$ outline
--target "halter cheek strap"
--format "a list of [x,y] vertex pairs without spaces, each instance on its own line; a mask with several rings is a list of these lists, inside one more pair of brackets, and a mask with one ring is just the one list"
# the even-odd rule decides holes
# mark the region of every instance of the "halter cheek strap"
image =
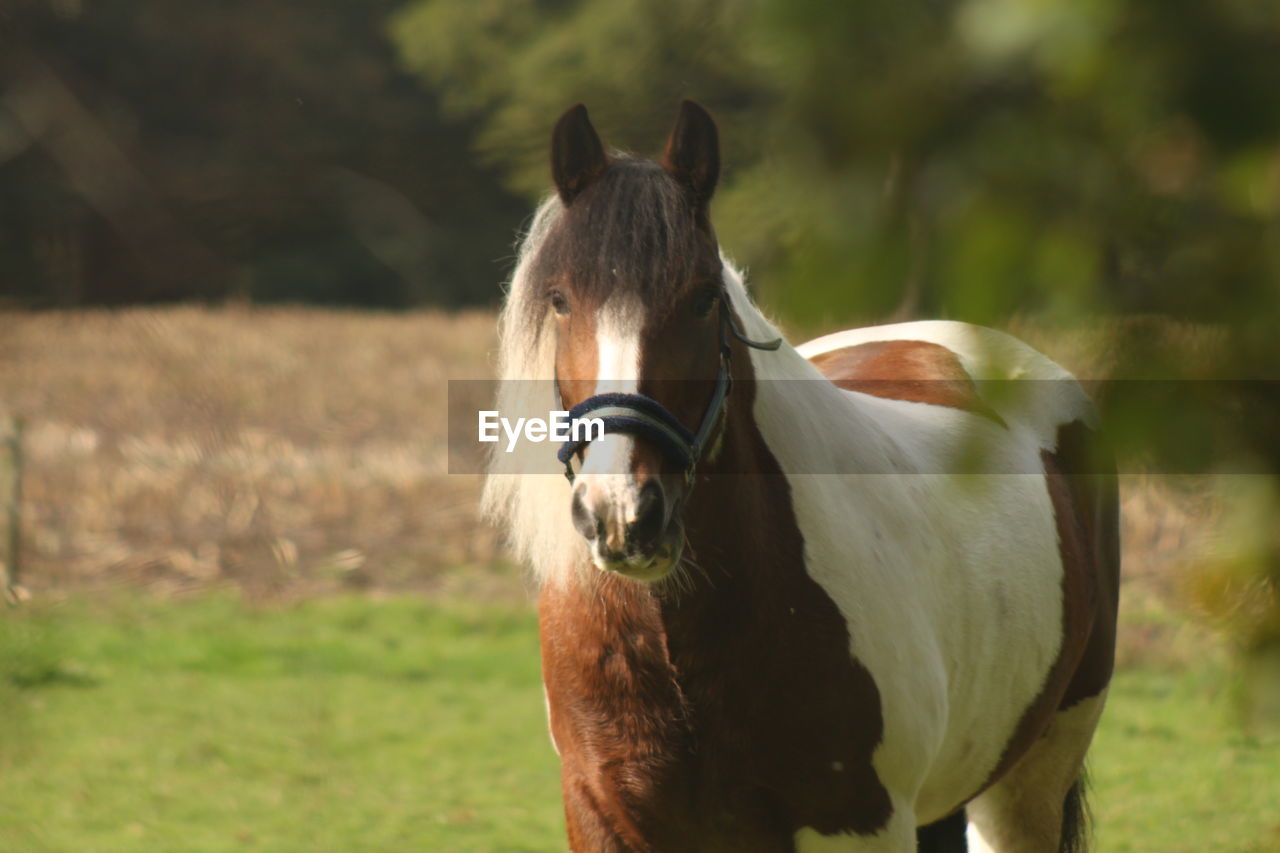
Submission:
[[[617,433],[633,435],[651,442],[691,482],[697,464],[720,417],[731,388],[731,336],[752,348],[773,351],[781,346],[782,338],[761,342],[751,341],[737,327],[728,306],[727,294],[720,293],[720,343],[719,366],[713,391],[696,433],[692,432],[658,401],[638,393],[604,393],[587,398],[569,411],[570,421],[591,417],[602,421],[604,434]],[[567,441],[558,449],[557,458],[565,467],[565,475],[571,484],[575,479],[571,459],[591,442],[590,437]]]

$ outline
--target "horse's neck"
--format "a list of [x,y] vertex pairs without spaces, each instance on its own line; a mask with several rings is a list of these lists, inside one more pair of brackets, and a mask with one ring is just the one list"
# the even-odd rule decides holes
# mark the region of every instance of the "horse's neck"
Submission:
[[[827,380],[817,368],[787,342],[775,351],[744,349],[747,364],[735,370],[735,377],[755,380],[750,406],[733,405],[733,418],[750,419],[772,458],[785,458],[794,465],[798,461],[803,470],[785,470],[788,475],[821,474],[837,471],[888,471],[895,441],[865,408],[856,395],[846,393]],[[779,331],[769,323],[751,301],[739,276],[733,270],[726,282],[735,314],[749,339],[766,340],[779,336]],[[742,448],[749,454],[759,455],[758,448]],[[759,470],[739,466],[738,471]],[[829,464],[838,459],[835,470]]]
[[[698,643],[698,637],[679,636],[688,627],[699,633],[706,624],[715,625],[717,644],[732,637],[731,624],[737,618],[759,618],[763,603],[794,571],[803,574],[803,547],[787,481],[751,414],[755,395],[762,390],[758,383],[736,385],[739,396],[727,422],[717,455],[699,478],[685,511],[686,551],[680,575],[658,590],[664,602],[664,618],[675,643]],[[676,618],[682,614],[690,616],[687,625]]]

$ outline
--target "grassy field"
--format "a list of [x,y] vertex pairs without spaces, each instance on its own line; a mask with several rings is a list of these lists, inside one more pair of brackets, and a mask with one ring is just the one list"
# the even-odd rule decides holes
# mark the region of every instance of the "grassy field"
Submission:
[[[11,414],[26,422],[22,606],[0,610],[0,850],[562,850],[556,759],[547,741],[534,631],[525,585],[475,516],[479,478],[446,473],[446,379],[487,377],[493,340],[492,315],[181,308],[154,311],[0,314],[0,429]],[[1100,851],[1280,851],[1280,739],[1236,724],[1238,684],[1226,651],[1230,638],[1211,632],[1209,614],[1243,610],[1232,576],[1204,570],[1265,528],[1273,513],[1249,516],[1240,478],[1122,477],[1124,574],[1118,678],[1093,759]],[[1102,378],[1116,359],[1104,334],[1041,329],[1025,321],[1016,331],[1084,376]],[[1214,340],[1192,328],[1167,330],[1189,352]]]
[[[228,594],[175,601],[118,597],[9,612],[0,623],[0,849],[25,851],[298,850],[556,851],[563,848],[556,759],[545,734],[533,615],[527,606],[362,597],[325,598],[283,607],[245,607]],[[1211,659],[1188,666],[1128,668],[1118,677],[1093,757],[1094,802],[1100,851],[1267,851],[1280,849],[1280,736],[1242,736],[1231,719],[1230,680]]]
[[3,658],[4,723],[0,740],[0,850],[110,851],[143,850],[554,850],[561,835],[557,765],[547,740],[532,615],[527,609],[456,602],[446,607],[413,600],[320,599],[284,609],[243,608],[226,596],[179,602],[115,600],[111,605],[76,603],[5,616]]

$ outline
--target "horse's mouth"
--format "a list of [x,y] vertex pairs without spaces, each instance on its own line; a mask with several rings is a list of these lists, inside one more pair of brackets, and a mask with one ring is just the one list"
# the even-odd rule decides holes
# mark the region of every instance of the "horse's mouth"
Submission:
[[678,565],[683,554],[684,537],[683,526],[678,519],[672,519],[658,547],[650,553],[629,553],[619,559],[602,556],[597,548],[592,551],[593,562],[599,570],[647,583],[653,583],[668,577]]

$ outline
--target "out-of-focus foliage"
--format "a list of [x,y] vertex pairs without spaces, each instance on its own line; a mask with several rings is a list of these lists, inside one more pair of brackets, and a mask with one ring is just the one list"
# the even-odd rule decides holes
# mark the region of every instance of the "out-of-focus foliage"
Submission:
[[1185,597],[1190,605],[1227,634],[1241,658],[1243,675],[1240,694],[1244,723],[1256,728],[1280,725],[1280,544],[1280,477],[1229,477],[1226,490],[1236,511],[1226,521],[1216,557],[1197,567],[1186,579]]
[[611,132],[614,146],[633,146],[648,155],[663,142],[681,93],[695,93],[716,107],[731,163],[748,163],[758,157],[759,141],[750,128],[770,81],[756,75],[764,69],[741,63],[740,50],[752,15],[751,0],[621,0],[614,2],[528,2],[524,0],[443,0],[409,3],[392,21],[392,32],[408,64],[439,90],[445,107],[455,116],[483,117],[477,145],[483,157],[506,168],[510,184],[535,198],[548,189],[547,148],[551,123],[574,100],[588,103],[594,120]]
[[175,4],[159,0],[0,0],[0,292],[42,305],[230,296],[386,306],[472,302],[495,298],[514,224],[527,206],[499,186],[468,154],[469,128],[440,121],[432,94],[398,68],[394,50],[381,31],[395,1]]
[[840,4],[803,0],[394,0],[176,5],[150,0],[0,0],[0,248],[6,292],[49,302],[248,295],[389,305],[491,298],[511,232],[546,186],[547,130],[563,107],[584,100],[610,143],[647,153],[659,148],[680,96],[697,97],[714,110],[722,126],[727,168],[716,214],[724,243],[751,271],[770,304],[805,326],[929,313],[992,323],[1016,311],[1065,317],[1102,311],[1157,313],[1230,322],[1275,312],[1280,278],[1280,5],[1271,0],[872,0]]

